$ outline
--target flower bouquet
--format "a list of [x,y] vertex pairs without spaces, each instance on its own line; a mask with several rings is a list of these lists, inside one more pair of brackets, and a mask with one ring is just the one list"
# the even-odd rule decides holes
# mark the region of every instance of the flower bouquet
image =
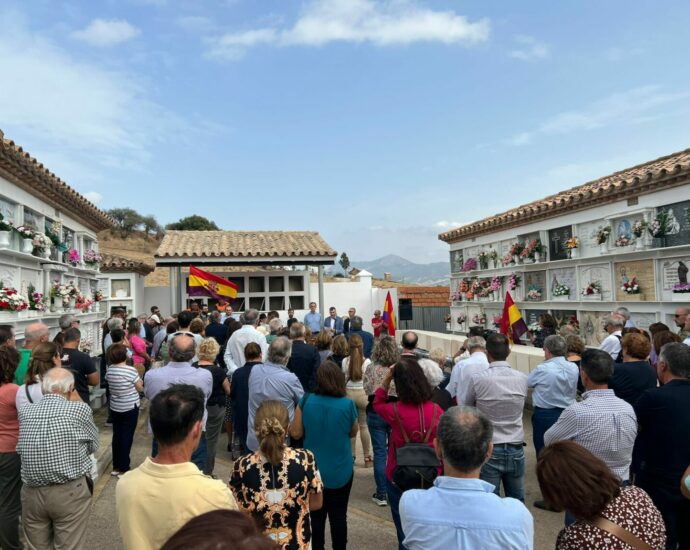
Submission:
[[528,291],[527,294],[527,299],[531,301],[540,301],[542,297],[542,293],[541,292],[536,286],[532,286]]
[[570,293],[570,289],[566,284],[556,283],[553,289],[552,293],[554,298],[559,299],[564,299],[562,298],[568,299]]
[[672,288],[672,292],[677,294],[681,294],[690,293],[690,283],[677,283],[679,284],[675,284]]
[[7,312],[17,312],[27,310],[30,302],[15,289],[10,287],[4,287],[4,283],[0,282],[0,311]]
[[572,236],[565,242],[565,246],[568,251],[569,255],[571,259],[578,257],[579,253],[579,240],[576,236]]
[[466,315],[464,314],[460,314],[457,318],[456,320],[457,324],[461,327],[465,324],[466,320]]
[[81,260],[81,257],[79,253],[76,249],[72,248],[71,248],[67,251],[68,257],[68,262],[74,266],[78,265]]
[[32,285],[28,285],[28,292],[29,310],[35,311],[44,312],[47,308],[45,297],[42,293],[36,291],[35,287]]
[[636,220],[633,224],[631,229],[633,236],[637,239],[641,238],[644,233],[644,230],[648,227],[648,223],[643,219],[639,219],[641,220]]
[[472,318],[472,322],[476,325],[484,326],[486,323],[486,317],[484,313],[477,313],[479,314],[475,314]]
[[99,266],[102,261],[102,256],[92,249],[89,249],[84,252],[83,259],[84,263],[88,266],[94,269],[98,269]]
[[33,254],[36,256],[46,256],[46,250],[50,254],[50,248],[54,245],[50,238],[46,235],[40,232],[36,232],[33,237]]
[[498,267],[497,263],[498,259],[498,254],[497,250],[493,249],[492,249],[488,252],[488,256],[489,260],[493,262],[493,267]]
[[635,277],[634,277],[628,281],[623,283],[620,289],[629,294],[638,294],[642,291]]
[[21,226],[19,226],[15,229],[18,234],[19,234],[20,238],[25,239],[32,239],[34,235],[36,232],[32,227],[24,225]]
[[513,259],[514,264],[518,264],[522,253],[525,248],[524,243],[518,241],[512,244],[510,248],[509,253]]
[[87,313],[94,302],[86,296],[79,293],[76,298],[76,308],[83,312],[83,313]]
[[584,298],[593,299],[601,299],[601,295],[602,291],[601,283],[597,281],[592,281],[582,290],[581,294]]
[[500,315],[494,315],[493,318],[493,323],[494,328],[499,329],[501,326],[502,320],[502,316]]
[[616,247],[624,247],[628,246],[632,244],[632,240],[627,237],[628,236],[622,235],[616,239],[615,244]]
[[597,230],[596,236],[597,238],[597,244],[601,245],[606,243],[611,232],[611,226],[600,226]]
[[661,238],[665,236],[670,230],[670,223],[668,211],[664,210],[660,210],[657,214],[655,218],[647,228],[650,235],[655,238]]
[[511,265],[513,262],[513,258],[511,254],[509,253],[508,253],[502,258],[501,262],[504,267],[507,266]]
[[476,269],[477,267],[477,263],[476,259],[472,258],[468,258],[464,263],[463,266],[462,271],[465,272],[471,271]]
[[103,292],[101,290],[97,290],[94,294],[94,300],[95,302],[99,302],[103,300],[104,298]]
[[478,258],[480,269],[484,270],[488,268],[489,256],[487,252],[483,251],[478,254]]
[[519,285],[521,280],[520,276],[513,272],[509,275],[508,286],[509,290],[515,290]]
[[502,282],[503,278],[499,276],[494,276],[491,281],[490,288],[491,290],[494,295],[495,299],[497,298],[500,292]]
[[5,221],[4,217],[1,213],[0,216],[0,231],[7,232],[11,232],[14,228],[12,222],[6,221]]

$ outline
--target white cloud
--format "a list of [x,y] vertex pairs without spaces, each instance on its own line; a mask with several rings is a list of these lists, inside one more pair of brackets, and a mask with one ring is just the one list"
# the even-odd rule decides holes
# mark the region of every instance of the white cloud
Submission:
[[673,93],[664,92],[659,85],[649,85],[609,95],[578,111],[565,111],[547,119],[534,130],[518,133],[507,140],[509,144],[519,146],[531,143],[539,136],[558,135],[568,134],[578,131],[589,131],[600,128],[615,125],[639,124],[659,118],[660,114],[658,110],[673,104],[686,101],[690,96],[690,92],[686,91]]
[[533,61],[546,58],[550,56],[550,50],[548,45],[538,40],[531,36],[525,35],[516,35],[515,40],[518,46],[507,54],[511,57],[525,61]]
[[99,192],[93,191],[89,191],[81,194],[88,200],[94,204],[97,205],[102,201],[103,197]]
[[444,220],[440,220],[434,224],[434,227],[442,229],[447,229],[457,227],[464,225],[462,222],[450,221]]
[[84,29],[71,33],[72,38],[85,42],[93,46],[100,47],[107,47],[128,41],[138,36],[141,31],[125,20],[114,20],[95,19]]
[[452,11],[436,11],[421,6],[411,0],[397,0],[389,2],[376,2],[372,0],[312,0],[302,11],[294,25],[284,28],[266,27],[240,32],[229,32],[208,40],[208,57],[233,60],[242,56],[247,48],[261,44],[270,44],[278,46],[318,46],[333,42],[372,43],[377,46],[406,45],[421,42],[438,42],[446,44],[464,43],[469,44],[483,42],[488,39],[490,27],[487,19],[472,22]]

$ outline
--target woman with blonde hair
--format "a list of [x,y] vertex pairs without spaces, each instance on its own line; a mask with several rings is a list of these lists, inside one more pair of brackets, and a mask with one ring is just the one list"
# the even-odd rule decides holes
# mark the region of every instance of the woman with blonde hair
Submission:
[[269,400],[262,403],[256,412],[254,420],[254,428],[259,444],[259,450],[236,459],[229,483],[240,509],[250,514],[257,523],[263,527],[264,533],[283,549],[306,550],[310,548],[312,539],[310,513],[321,508],[323,500],[323,486],[313,453],[309,450],[289,448],[285,443],[289,424],[289,415],[286,407],[281,402]]
[[213,383],[211,394],[207,400],[206,406],[207,412],[206,434],[207,452],[206,463],[204,467],[204,474],[212,476],[215,464],[217,442],[222,428],[226,410],[226,396],[230,394],[230,383],[223,368],[217,365],[216,359],[220,350],[220,346],[214,337],[204,338],[199,346],[197,352],[199,360],[193,365],[208,370],[211,374]]
[[[361,337],[355,334],[349,338],[349,356],[342,360],[342,370],[345,375],[347,395],[355,404],[358,412],[358,418],[360,439],[363,450],[365,467],[371,467],[373,463],[371,455],[371,441],[366,420],[366,410],[368,403],[368,396],[364,389],[363,380],[364,373],[371,364],[370,359],[364,358],[363,349],[363,341]],[[356,437],[352,437],[351,442],[352,456],[356,458]]]
[[19,389],[16,396],[16,407],[18,412],[26,403],[37,403],[42,399],[43,395],[41,387],[41,382],[45,373],[51,368],[61,366],[61,359],[59,346],[53,342],[44,342],[35,347],[32,352],[30,358],[24,384]]

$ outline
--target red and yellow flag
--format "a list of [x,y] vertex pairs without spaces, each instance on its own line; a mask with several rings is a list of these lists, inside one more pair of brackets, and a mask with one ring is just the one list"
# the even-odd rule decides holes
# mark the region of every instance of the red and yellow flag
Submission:
[[189,286],[189,296],[201,296],[210,297],[219,300],[233,300],[237,295],[238,287],[233,283],[228,280],[211,273],[202,270],[190,265]]
[[519,343],[521,335],[527,332],[528,328],[518,308],[515,304],[509,292],[506,292],[506,297],[501,322],[500,333],[506,335],[514,343]]
[[394,337],[396,329],[395,316],[391,295],[389,290],[388,292],[385,301],[382,315],[382,319],[388,328],[388,335]]

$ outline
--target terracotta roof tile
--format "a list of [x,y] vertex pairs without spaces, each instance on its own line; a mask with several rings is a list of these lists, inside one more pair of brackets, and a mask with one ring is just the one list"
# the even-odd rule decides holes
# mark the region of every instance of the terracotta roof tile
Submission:
[[229,259],[256,258],[274,259],[305,256],[331,257],[334,259],[337,254],[322,238],[317,232],[290,231],[167,231],[155,255],[156,258],[176,258],[189,257]]
[[154,271],[155,265],[151,262],[146,261],[139,258],[130,258],[118,255],[102,252],[103,261],[100,268],[101,272],[108,273],[135,272],[145,276]]
[[687,176],[690,169],[690,148],[686,150],[635,166],[541,199],[484,219],[443,233],[438,236],[440,240],[451,243],[469,237],[509,227],[523,225],[541,219],[557,216],[566,211],[574,211],[591,207],[595,203],[610,202],[631,196],[647,193],[666,187],[671,187],[687,181]]
[[0,172],[6,172],[13,182],[32,194],[48,200],[68,212],[73,217],[81,221],[88,227],[95,231],[107,229],[114,225],[114,221],[105,213],[46,168],[33,157],[12,141],[4,138],[4,133],[0,129]]

